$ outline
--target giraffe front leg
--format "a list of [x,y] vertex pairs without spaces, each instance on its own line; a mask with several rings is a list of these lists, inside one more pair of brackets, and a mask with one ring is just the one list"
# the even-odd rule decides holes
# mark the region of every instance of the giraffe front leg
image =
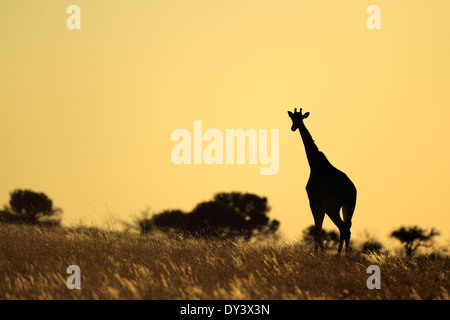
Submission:
[[317,206],[314,205],[310,203],[312,212],[313,214],[315,225],[315,238],[314,236],[315,244],[315,252],[319,252],[319,248],[323,253],[324,251],[323,241],[322,234],[322,226],[324,218],[325,213]]
[[351,222],[345,224],[346,228],[345,245],[345,253],[347,253],[349,249],[349,245],[351,236],[351,232],[350,230],[351,226]]
[[340,235],[338,249],[338,255],[342,254],[341,253],[344,242],[347,237],[347,229],[339,214],[340,208],[335,208],[330,210],[329,209],[328,215],[333,222],[338,228]]
[[320,227],[321,228],[316,227],[315,238],[315,250],[316,254],[320,249],[320,252],[324,252],[323,240],[322,233],[322,228]]
[[341,253],[344,240],[342,235],[342,231],[341,233],[339,242],[338,251],[338,255],[342,254]]

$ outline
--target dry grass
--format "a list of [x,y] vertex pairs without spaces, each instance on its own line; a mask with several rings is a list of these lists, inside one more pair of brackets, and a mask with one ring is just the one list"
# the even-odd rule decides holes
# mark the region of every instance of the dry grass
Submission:
[[[131,234],[102,232],[97,230],[42,229],[37,227],[0,224],[0,299],[449,299],[450,285],[449,277],[450,259],[441,257],[406,258],[382,255],[353,253],[340,258],[333,254],[315,256],[299,244],[273,243],[259,244],[237,243],[229,241],[221,241],[158,239]],[[381,290],[370,290],[366,288],[367,266],[377,264],[381,269]],[[66,270],[69,265],[78,265],[81,269],[81,290],[69,290],[66,285],[67,277]]]

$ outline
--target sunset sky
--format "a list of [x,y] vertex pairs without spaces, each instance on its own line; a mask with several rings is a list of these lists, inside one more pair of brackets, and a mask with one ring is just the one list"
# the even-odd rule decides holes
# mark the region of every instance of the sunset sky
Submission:
[[[300,135],[290,131],[291,123],[286,111],[301,107],[311,113],[305,123],[317,145],[334,166],[346,173],[357,187],[358,195],[352,233],[355,238],[367,231],[381,239],[400,226],[418,225],[425,228],[437,227],[443,239],[450,239],[450,19],[450,0],[412,1],[231,0],[65,1],[32,1],[16,0],[0,2],[0,207],[8,203],[10,192],[18,188],[44,192],[64,211],[64,223],[108,223],[113,219],[129,221],[149,206],[152,212],[178,208],[188,211],[201,201],[210,200],[216,192],[241,191],[268,197],[271,208],[270,216],[281,221],[281,229],[287,236],[298,237],[313,221],[305,188],[309,175],[309,168]],[[260,175],[261,164],[222,164],[174,165],[170,154],[177,142],[171,141],[172,131],[183,127],[194,134],[194,121],[202,121],[203,132],[213,127],[225,134],[226,129],[279,129],[279,169],[276,175]],[[81,29],[68,30],[66,9],[73,3],[81,8]],[[370,5],[378,5],[381,11],[381,29],[369,30],[365,22],[370,15],[366,11]],[[335,228],[327,217],[324,228]]]

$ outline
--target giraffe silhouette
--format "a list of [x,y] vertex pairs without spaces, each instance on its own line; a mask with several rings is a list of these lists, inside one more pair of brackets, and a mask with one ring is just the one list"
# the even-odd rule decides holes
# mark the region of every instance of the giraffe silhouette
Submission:
[[[354,185],[347,175],[333,166],[322,152],[317,147],[311,135],[302,121],[309,116],[309,112],[303,114],[301,108],[299,113],[295,107],[294,113],[287,111],[293,123],[291,129],[293,131],[299,130],[305,149],[307,158],[310,168],[310,176],[306,186],[310,207],[314,217],[315,227],[315,251],[320,248],[323,252],[322,227],[324,216],[326,213],[338,228],[340,233],[338,252],[340,255],[345,240],[345,250],[348,250],[351,234],[350,230],[352,217],[356,203],[356,189]],[[342,208],[343,221],[340,216],[340,210]]]

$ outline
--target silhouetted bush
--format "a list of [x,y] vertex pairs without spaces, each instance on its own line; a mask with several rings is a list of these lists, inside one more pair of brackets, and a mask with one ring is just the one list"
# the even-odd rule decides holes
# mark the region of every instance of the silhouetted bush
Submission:
[[203,236],[209,237],[213,236],[218,237],[234,237],[239,235],[244,235],[245,229],[246,229],[245,222],[237,212],[227,205],[220,202],[212,201],[199,203],[194,210],[189,215],[188,231]]
[[247,239],[256,236],[266,236],[270,234],[275,234],[279,227],[279,222],[276,220],[270,220],[267,216],[270,209],[267,204],[267,199],[253,194],[232,192],[234,193],[220,193],[215,195],[213,201],[209,201],[200,203],[189,213],[185,213],[179,210],[167,210],[154,215],[150,218],[144,218],[137,221],[140,229],[142,233],[161,231],[170,234],[174,233],[200,237],[235,238],[241,237]]
[[362,245],[362,252],[367,253],[371,252],[376,253],[380,253],[382,249],[382,244],[379,242],[375,240],[366,240]]
[[180,210],[166,210],[158,214],[157,214],[150,218],[145,217],[137,220],[138,226],[142,233],[146,233],[158,230],[169,233],[170,232],[181,232],[187,230],[187,214],[186,214]]
[[60,223],[62,210],[53,207],[53,202],[48,196],[43,193],[37,193],[30,190],[23,190],[19,189],[10,193],[9,207],[6,205],[4,210],[0,212],[0,221],[10,223],[20,223],[46,225],[59,225]]
[[[329,249],[333,249],[338,245],[339,241],[339,235],[337,232],[333,231],[326,231],[326,230],[322,228],[322,237],[324,248]],[[313,245],[314,245],[315,241],[315,227],[316,226],[312,225],[303,230],[303,241],[308,244]]]
[[409,228],[402,227],[392,232],[391,236],[399,240],[404,246],[407,256],[412,256],[415,251],[420,247],[431,247],[432,243],[432,239],[439,234],[436,230],[432,229],[427,235],[425,230],[418,227],[418,226],[408,227]]

